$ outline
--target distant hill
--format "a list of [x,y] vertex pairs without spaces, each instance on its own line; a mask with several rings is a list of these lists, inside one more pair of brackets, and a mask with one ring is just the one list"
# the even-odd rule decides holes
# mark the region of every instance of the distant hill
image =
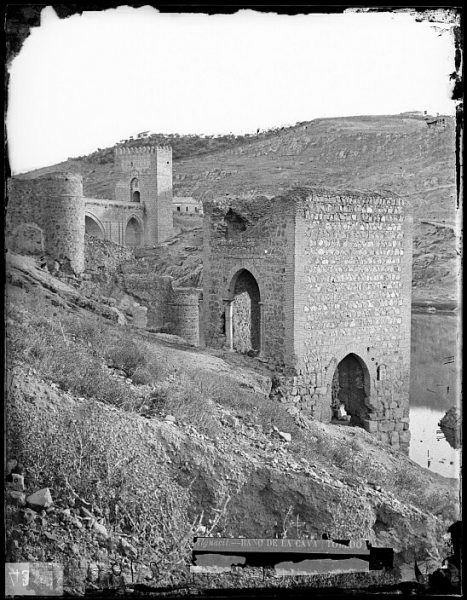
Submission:
[[446,117],[443,125],[427,125],[424,118],[414,115],[351,117],[315,120],[278,132],[273,136],[227,150],[177,161],[174,166],[174,186],[179,195],[193,195],[200,198],[252,190],[274,195],[294,184],[310,184],[318,186],[357,189],[389,189],[410,199],[416,219],[428,218],[439,221],[453,222],[455,203],[455,119]]
[[[422,114],[412,112],[390,116],[365,116],[319,119],[248,136],[189,136],[154,134],[142,139],[129,140],[125,145],[158,143],[172,145],[174,160],[174,194],[182,196],[195,196],[201,199],[219,195],[240,193],[251,190],[273,195],[296,184],[307,184],[329,187],[360,189],[389,189],[410,198],[416,219],[428,219],[453,223],[455,203],[455,118],[443,117],[444,125],[438,124],[428,125]],[[67,160],[60,164],[30,172],[24,176],[29,177],[55,170],[69,170],[83,174],[85,194],[92,197],[113,198],[114,165],[113,148],[100,149],[90,155]]]
[[[442,116],[435,124],[436,118],[427,119],[420,113],[412,112],[390,116],[365,116],[319,119],[248,136],[188,136],[155,134],[146,138],[127,141],[125,145],[158,143],[172,145],[174,160],[174,195],[194,196],[200,199],[251,192],[274,195],[295,185],[306,184],[333,188],[391,190],[407,198],[413,209],[415,227],[413,277],[415,303],[454,306],[457,296],[458,269],[454,231],[456,196],[455,118]],[[82,173],[85,194],[90,197],[113,198],[115,177],[113,148],[108,148],[23,175],[29,177],[55,170],[67,170]],[[192,264],[193,255],[185,265],[184,257],[177,258],[153,266],[186,283],[190,269],[197,285],[200,281],[200,255],[195,269]]]

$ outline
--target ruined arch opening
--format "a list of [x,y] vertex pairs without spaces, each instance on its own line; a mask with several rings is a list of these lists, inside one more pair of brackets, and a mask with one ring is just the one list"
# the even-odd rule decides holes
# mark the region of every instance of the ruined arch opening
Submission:
[[229,289],[229,299],[225,317],[226,319],[226,332],[230,348],[238,352],[245,353],[252,351],[258,354],[261,348],[261,303],[259,286],[254,276],[247,269],[242,269],[233,276]]
[[247,226],[247,222],[242,216],[231,209],[230,208],[224,219],[226,226],[226,236],[228,239],[231,238],[236,237],[246,230]]
[[101,227],[95,219],[90,216],[86,215],[85,218],[85,234],[92,236],[99,239],[104,239],[104,233]]
[[140,223],[136,218],[132,217],[128,222],[126,227],[125,234],[125,244],[127,247],[136,248],[142,246],[142,228]]
[[367,402],[370,395],[370,378],[368,370],[363,360],[355,354],[351,353],[342,359],[337,366],[332,381],[332,407],[333,411],[336,416],[341,405],[350,417],[350,424],[362,427],[364,426],[363,421],[368,418],[369,412]]
[[140,202],[140,198],[139,181],[137,177],[135,177],[131,180],[130,185],[130,201],[133,202]]

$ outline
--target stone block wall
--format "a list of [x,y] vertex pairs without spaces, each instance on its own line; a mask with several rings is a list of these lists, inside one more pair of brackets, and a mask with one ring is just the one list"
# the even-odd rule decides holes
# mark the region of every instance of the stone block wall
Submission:
[[[153,246],[173,236],[172,178],[172,150],[170,146],[135,146],[133,147],[119,147],[115,149],[116,184],[115,193],[115,201],[123,203],[129,203],[142,208],[144,225],[144,246]],[[140,196],[139,202],[131,202],[132,181],[138,180],[138,189]]]
[[[80,274],[84,268],[84,202],[81,176],[69,173],[52,173],[33,179],[23,179],[13,178],[8,181],[8,189],[5,236],[7,248],[27,252],[32,250],[36,253],[42,249],[47,261],[59,264],[62,270]],[[33,230],[40,230],[35,238]]]
[[134,218],[141,230],[142,237],[144,234],[144,207],[139,203],[85,198],[85,215],[96,223],[102,233],[102,238],[123,246],[127,246],[126,233],[127,223]]
[[288,290],[293,288],[293,265],[294,221],[293,206],[279,198],[272,200],[260,197],[255,199],[228,199],[204,202],[203,293],[203,330],[206,346],[221,347],[227,343],[226,318],[226,304],[233,303],[235,281],[239,273],[245,270],[253,276],[259,288],[261,316],[260,320],[261,356],[267,356],[272,365],[281,365],[289,360],[293,351],[292,306],[288,297]]
[[366,390],[364,427],[376,433],[379,438],[393,445],[408,448],[410,349],[411,273],[412,222],[401,197],[371,193],[317,191],[305,194],[296,206],[294,310],[294,351],[297,358],[298,388],[288,399],[310,414],[324,420],[330,420],[332,380],[338,364],[349,354],[357,357],[365,374]]
[[147,307],[147,327],[182,337],[189,343],[198,346],[200,339],[199,315],[200,291],[194,288],[173,288],[173,277],[144,273],[134,273],[126,272],[122,277],[122,284],[127,293],[136,298]]
[[[340,380],[354,382],[355,389],[348,395],[352,420],[394,447],[409,450],[409,396],[412,220],[402,198],[394,195],[297,188],[279,198],[244,201],[227,199],[205,203],[204,292],[205,341],[207,345],[220,346],[227,342],[228,302],[232,295],[229,286],[233,276],[240,269],[248,269],[256,279],[261,293],[261,355],[277,372],[274,394],[293,412],[302,411],[319,420],[329,422],[333,417],[332,407],[343,398]],[[353,364],[355,372],[349,371],[348,366]]]

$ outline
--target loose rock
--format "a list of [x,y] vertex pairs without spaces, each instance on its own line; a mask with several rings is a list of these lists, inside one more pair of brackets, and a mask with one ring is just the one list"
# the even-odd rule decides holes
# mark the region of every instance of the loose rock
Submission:
[[47,508],[53,504],[53,500],[49,488],[44,488],[28,496],[26,500],[29,505],[34,508]]

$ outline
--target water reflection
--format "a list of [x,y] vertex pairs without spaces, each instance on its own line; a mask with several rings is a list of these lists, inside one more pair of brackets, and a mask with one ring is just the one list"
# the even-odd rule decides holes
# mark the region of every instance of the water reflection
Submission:
[[439,433],[440,429],[438,424],[448,409],[459,404],[457,395],[459,366],[458,337],[460,333],[458,315],[449,313],[437,314],[422,314],[414,313],[412,318],[411,374],[410,391],[410,424],[411,434],[410,457],[419,464],[447,477],[459,477],[460,463],[460,450],[453,449],[444,436]]

